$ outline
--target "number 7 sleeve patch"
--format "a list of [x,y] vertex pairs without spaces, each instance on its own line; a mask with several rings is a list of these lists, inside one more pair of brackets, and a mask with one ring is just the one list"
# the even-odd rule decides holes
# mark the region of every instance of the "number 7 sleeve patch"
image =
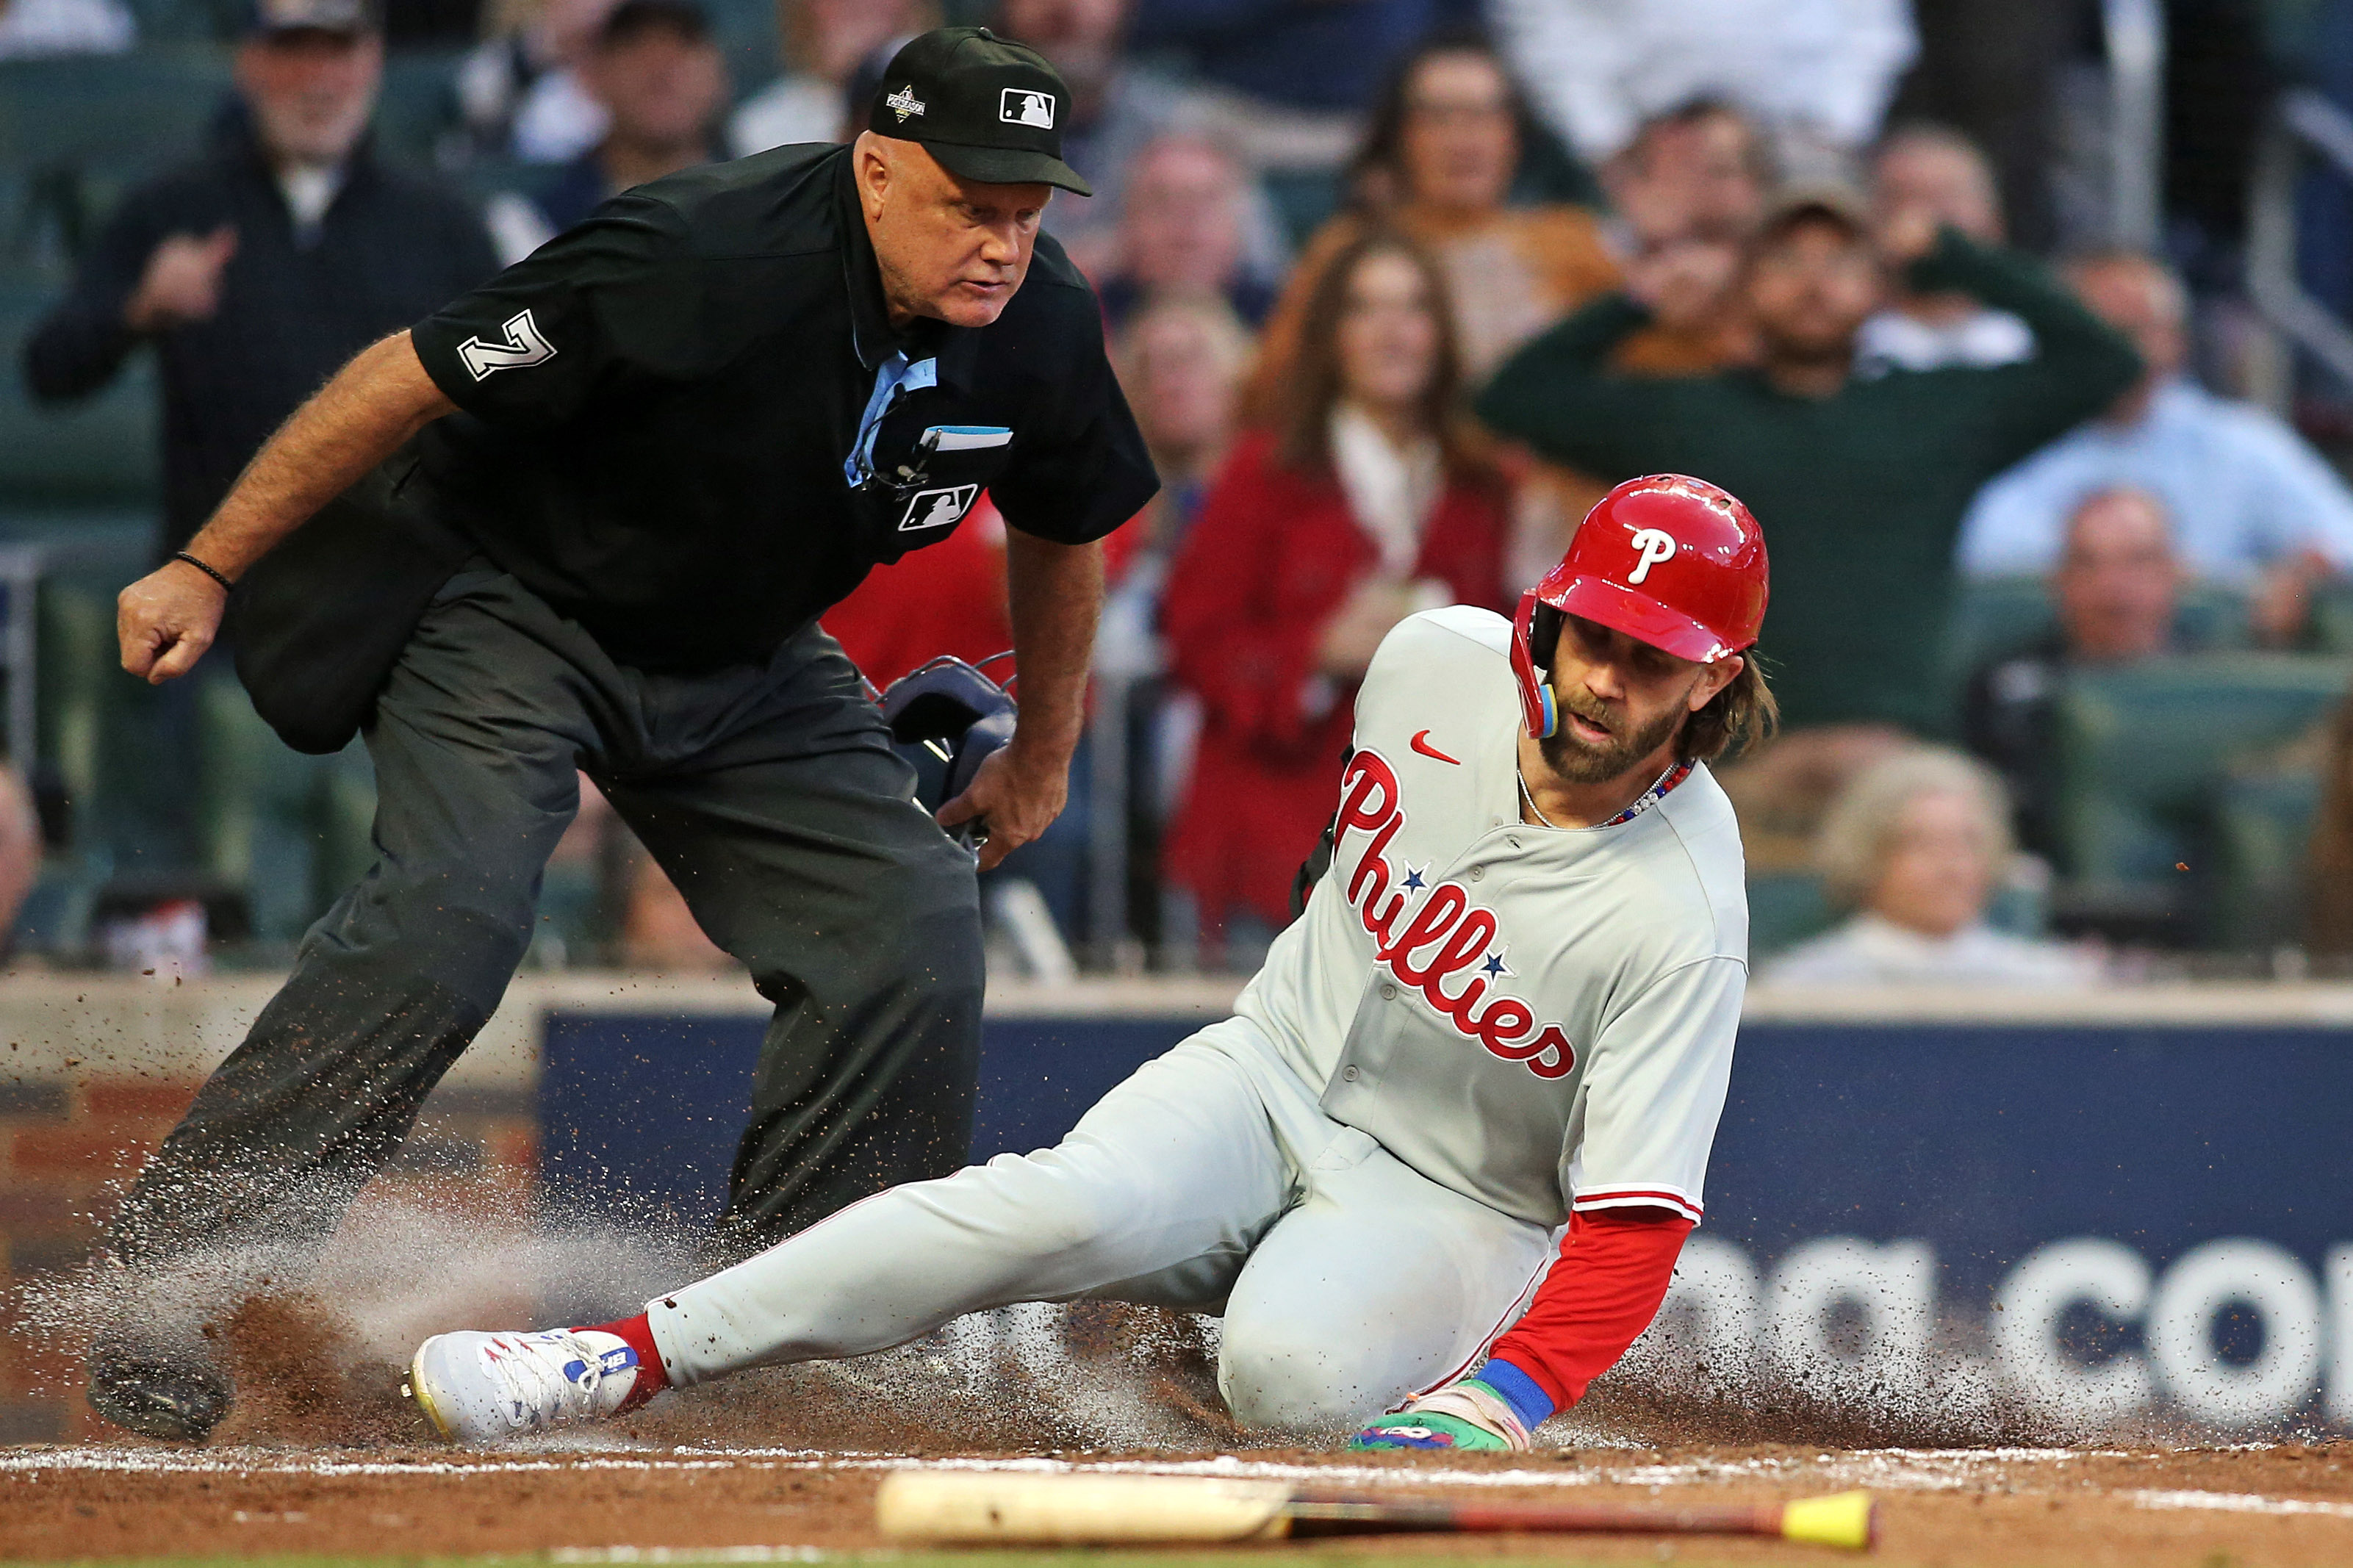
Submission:
[[554,357],[558,350],[541,333],[531,309],[524,309],[504,322],[505,342],[497,343],[486,342],[480,335],[470,337],[456,347],[459,358],[474,380],[479,383],[496,372],[538,365]]

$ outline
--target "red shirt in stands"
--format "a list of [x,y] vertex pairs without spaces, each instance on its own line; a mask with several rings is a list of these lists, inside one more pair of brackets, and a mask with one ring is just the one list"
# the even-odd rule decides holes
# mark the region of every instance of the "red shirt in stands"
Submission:
[[[974,663],[1013,647],[1007,593],[1005,522],[990,500],[985,495],[946,539],[874,569],[850,595],[824,613],[820,621],[869,680],[881,688],[940,654],[954,654]],[[991,673],[1001,679],[1009,671],[993,668]]]
[[[823,614],[821,623],[869,679],[881,688],[940,655],[954,655],[974,663],[1013,647],[1007,584],[1007,525],[990,497],[984,494],[963,521],[943,542],[911,552],[895,563],[876,567],[850,595]],[[1115,582],[1133,550],[1134,527],[1124,525],[1103,541],[1107,575]],[[1014,673],[1008,664],[987,671],[1001,682]]]
[[[1336,808],[1341,758],[1352,731],[1353,686],[1339,686],[1321,708],[1312,705],[1317,647],[1326,624],[1379,558],[1378,548],[1354,520],[1337,477],[1328,467],[1299,471],[1282,463],[1272,437],[1259,433],[1243,440],[1226,462],[1172,570],[1162,612],[1177,679],[1201,700],[1205,711],[1189,787],[1165,848],[1164,875],[1198,899],[1205,930],[1245,911],[1278,926],[1287,923],[1294,873]],[[1413,576],[1444,582],[1454,601],[1502,611],[1507,502],[1501,485],[1452,477],[1428,521]]]

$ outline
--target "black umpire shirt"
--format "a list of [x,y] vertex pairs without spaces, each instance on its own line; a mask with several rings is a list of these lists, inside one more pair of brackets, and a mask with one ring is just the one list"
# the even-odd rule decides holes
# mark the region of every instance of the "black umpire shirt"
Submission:
[[1157,489],[1155,474],[1106,359],[1097,301],[1055,241],[1040,235],[1026,279],[994,324],[963,330],[928,320],[894,333],[855,188],[849,148],[799,145],[675,174],[611,199],[585,222],[413,329],[424,368],[462,412],[428,427],[420,447],[425,505],[628,665],[684,671],[759,659],[857,585],[871,567],[947,537],[986,489],[1014,528],[1071,544],[1099,539],[1134,514]]

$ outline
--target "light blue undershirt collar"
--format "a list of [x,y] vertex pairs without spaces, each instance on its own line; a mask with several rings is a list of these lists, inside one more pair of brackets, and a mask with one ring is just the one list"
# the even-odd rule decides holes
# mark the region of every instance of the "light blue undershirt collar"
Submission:
[[937,386],[937,360],[933,356],[911,363],[903,351],[895,351],[878,366],[873,391],[862,416],[857,438],[844,464],[845,479],[854,489],[873,477],[872,450],[881,419],[888,414],[901,395]]

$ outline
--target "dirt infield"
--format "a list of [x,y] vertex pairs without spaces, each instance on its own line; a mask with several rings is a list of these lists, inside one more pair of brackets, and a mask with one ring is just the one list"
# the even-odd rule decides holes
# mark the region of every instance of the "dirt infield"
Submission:
[[[187,1556],[535,1554],[564,1562],[638,1562],[720,1554],[734,1561],[800,1560],[878,1548],[870,1516],[872,1491],[887,1469],[919,1465],[1141,1468],[1318,1479],[1364,1492],[1683,1503],[1750,1502],[1866,1486],[1883,1497],[1882,1563],[1966,1568],[2068,1564],[2203,1568],[2353,1563],[2353,1446],[2174,1450],[1804,1450],[1775,1446],[1675,1451],[1555,1451],[1523,1457],[1342,1457],[1267,1449],[1228,1455],[905,1456],[675,1447],[533,1448],[482,1455],[411,1447],[303,1451],[244,1447],[175,1450],[128,1446],[0,1450],[0,1554],[13,1560]],[[1539,1555],[1556,1561],[1822,1562],[1841,1554],[1759,1542],[1582,1537],[1571,1546],[1521,1538],[1408,1539],[1252,1550],[1372,1555]]]
[[[1140,1309],[1017,1308],[963,1320],[902,1350],[849,1363],[767,1369],[659,1399],[627,1422],[570,1439],[472,1453],[433,1447],[399,1392],[398,1359],[420,1331],[491,1318],[480,1292],[507,1288],[515,1269],[468,1271],[473,1298],[333,1310],[311,1294],[249,1299],[220,1322],[220,1348],[240,1387],[236,1413],[203,1448],[100,1443],[0,1447],[0,1559],[23,1562],[124,1559],[525,1557],[565,1563],[810,1561],[877,1552],[871,1496],[882,1474],[902,1466],[1109,1467],[1301,1479],[1367,1494],[1702,1506],[1779,1500],[1863,1486],[1883,1499],[1883,1540],[1874,1561],[1945,1568],[2217,1568],[2353,1563],[2353,1442],[2227,1446],[2193,1431],[2153,1426],[2085,1440],[1957,1375],[1936,1398],[1901,1401],[1870,1386],[1717,1380],[1629,1363],[1527,1456],[1356,1456],[1253,1445],[1221,1415],[1212,1375],[1212,1324]],[[1561,1540],[1410,1537],[1236,1550],[1312,1553],[1326,1568],[1477,1557],[1494,1563],[1825,1563],[1842,1554],[1765,1542],[1592,1536]],[[86,1313],[58,1294],[36,1329],[7,1342],[13,1353],[66,1339]],[[1093,1568],[1201,1568],[1203,1553],[1077,1557]],[[69,1342],[48,1381],[79,1397],[79,1363]],[[1035,1553],[970,1558],[975,1568],[1042,1568]],[[898,1559],[899,1568],[945,1568],[935,1554]],[[388,1253],[377,1273],[402,1279],[404,1254]],[[335,1300],[371,1300],[347,1285]]]

